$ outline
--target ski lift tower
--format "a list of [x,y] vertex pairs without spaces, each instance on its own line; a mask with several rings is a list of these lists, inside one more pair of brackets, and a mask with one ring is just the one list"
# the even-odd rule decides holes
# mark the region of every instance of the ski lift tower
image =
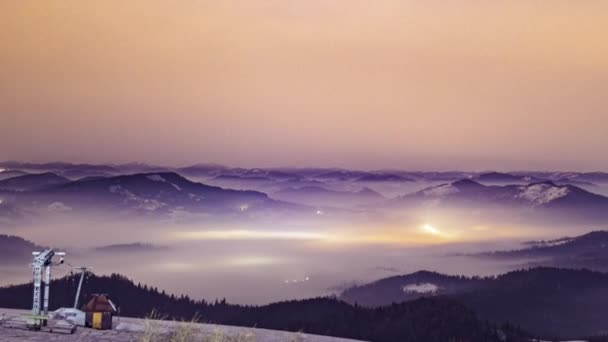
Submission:
[[[48,318],[48,310],[50,286],[51,266],[56,265],[63,264],[63,257],[67,253],[63,252],[56,252],[51,249],[40,252],[33,252],[34,260],[32,264],[33,270],[33,303],[31,315],[27,323],[28,327],[35,329],[39,329]],[[44,295],[43,312],[41,309],[41,297],[42,277],[43,267],[45,270],[45,284]],[[54,255],[61,256],[59,263],[53,263],[52,259]]]

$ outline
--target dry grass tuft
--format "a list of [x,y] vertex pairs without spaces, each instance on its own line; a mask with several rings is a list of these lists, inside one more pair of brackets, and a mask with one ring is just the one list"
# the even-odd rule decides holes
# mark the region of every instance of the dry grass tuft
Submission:
[[[171,333],[164,332],[161,328],[160,321],[168,319],[166,315],[162,315],[158,311],[154,310],[144,319],[144,331],[138,342],[229,342],[255,342],[255,337],[253,333],[249,332],[244,332],[234,335],[230,335],[219,329],[210,334],[203,334],[199,325],[200,318],[197,314],[191,321],[186,322],[182,321]],[[292,342],[300,342],[300,340],[295,340]]]
[[200,318],[198,314],[193,317],[191,321],[187,322],[182,322],[171,335],[170,342],[194,342],[200,340],[199,336],[201,332],[200,327],[195,324],[200,323]]
[[290,338],[289,342],[303,342],[305,341],[304,334],[303,336],[302,332],[297,332]]
[[255,342],[254,334],[249,332],[243,332],[236,335],[229,335],[225,334],[225,332],[220,330],[216,330],[213,334],[205,337],[200,342]]
[[161,333],[160,328],[158,324],[158,321],[162,320],[167,318],[167,316],[162,314],[156,310],[154,310],[144,319],[144,331],[140,339],[140,342],[160,342],[159,336]]

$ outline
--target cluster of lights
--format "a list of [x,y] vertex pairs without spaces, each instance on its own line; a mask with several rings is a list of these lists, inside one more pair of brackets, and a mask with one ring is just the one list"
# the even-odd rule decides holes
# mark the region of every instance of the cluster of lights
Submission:
[[310,280],[310,279],[308,276],[303,279],[299,280],[298,279],[290,280],[285,280],[284,283],[287,284],[293,284],[302,283],[306,282]]

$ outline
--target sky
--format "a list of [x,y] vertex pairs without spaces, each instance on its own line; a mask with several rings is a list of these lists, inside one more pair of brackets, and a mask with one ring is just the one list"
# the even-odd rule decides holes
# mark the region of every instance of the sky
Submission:
[[520,0],[507,1],[365,0],[226,0],[36,1],[8,0],[0,2],[0,160],[99,162],[143,162],[172,165],[214,162],[237,166],[334,166],[367,169],[391,168],[418,169],[514,170],[519,169],[608,170],[606,152],[608,129],[608,1]]

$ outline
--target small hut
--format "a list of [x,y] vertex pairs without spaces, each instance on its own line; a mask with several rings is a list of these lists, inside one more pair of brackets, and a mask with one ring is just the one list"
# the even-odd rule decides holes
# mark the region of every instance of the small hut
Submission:
[[117,312],[115,305],[109,300],[105,294],[95,294],[87,304],[83,306],[82,311],[85,311],[85,326],[100,330],[108,330],[112,329],[112,320],[113,314]]

